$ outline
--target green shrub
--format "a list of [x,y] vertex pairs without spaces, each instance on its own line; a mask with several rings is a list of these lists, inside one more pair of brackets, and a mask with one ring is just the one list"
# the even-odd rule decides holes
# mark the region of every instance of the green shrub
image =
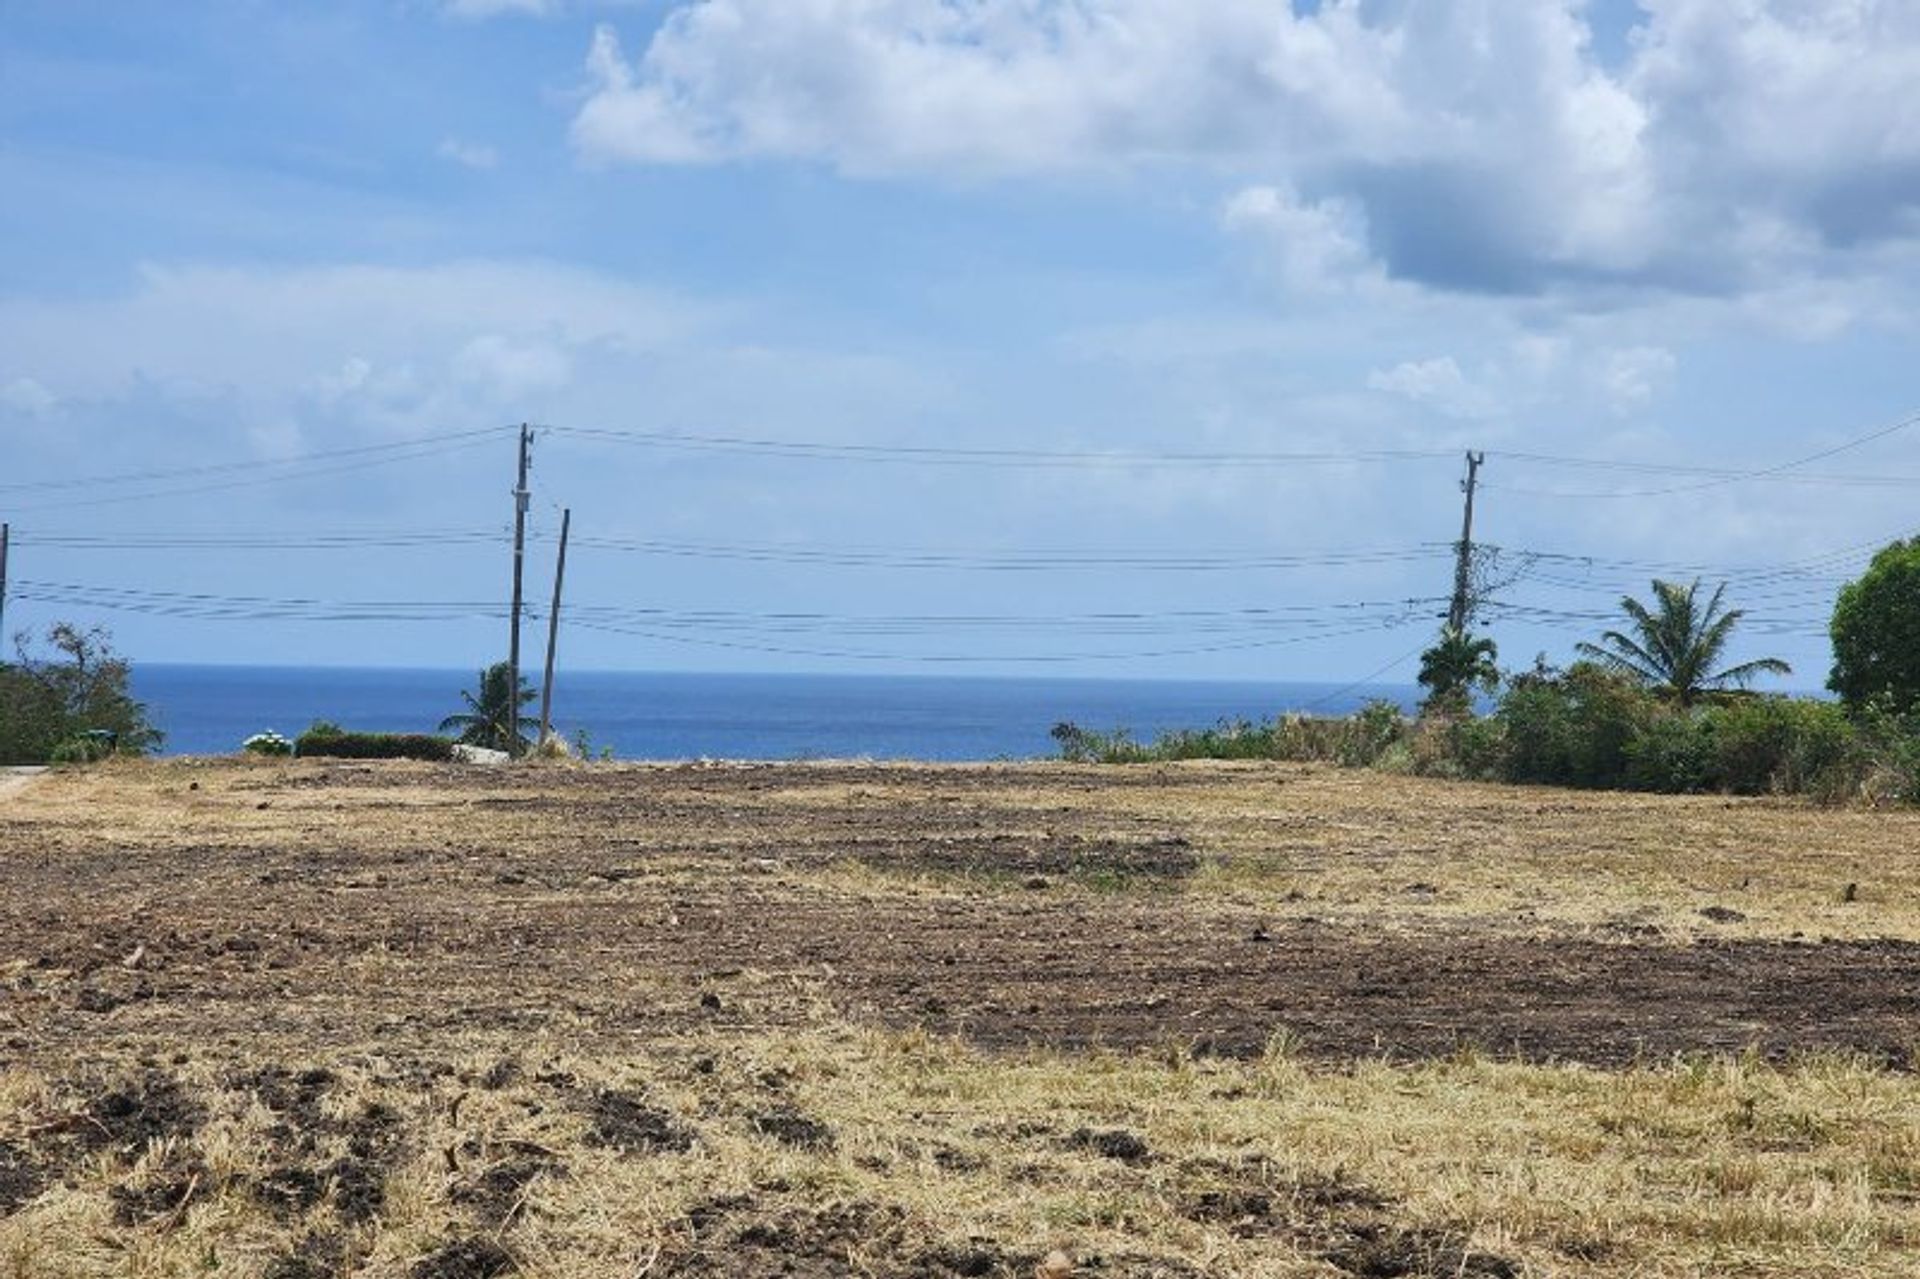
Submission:
[[47,756],[48,763],[55,765],[83,765],[99,762],[114,753],[112,745],[105,737],[82,735],[67,739],[54,746]]
[[1268,722],[1224,721],[1212,728],[1170,731],[1147,743],[1136,741],[1125,728],[1104,732],[1085,729],[1070,722],[1057,723],[1050,732],[1064,759],[1077,762],[1130,763],[1204,759],[1333,762],[1356,767],[1373,765],[1405,737],[1408,725],[1396,704],[1376,700],[1351,717],[1340,718],[1287,715]]
[[113,651],[108,633],[99,627],[84,629],[66,622],[49,626],[44,637],[52,656],[40,658],[27,651],[25,632],[16,639],[19,649],[15,662],[0,661],[0,764],[38,764],[55,761],[55,751],[73,755],[67,744],[95,729],[111,735],[120,754],[144,754],[159,747],[164,737],[147,719],[147,708],[130,696],[130,664]]
[[1544,667],[1514,678],[1496,713],[1505,743],[1499,771],[1505,780],[1615,789],[1628,783],[1630,743],[1660,711],[1655,697],[1634,680],[1589,663],[1578,663],[1563,672]]
[[294,752],[294,742],[276,731],[269,730],[264,732],[253,734],[242,742],[242,750],[246,753],[274,757],[291,756]]
[[1857,768],[1861,764],[1859,731],[1839,705],[1770,696],[1736,698],[1706,709],[1701,719],[1711,743],[1712,768],[1702,787],[1739,794],[1795,793],[1807,790],[1814,779],[1838,769]]
[[1715,774],[1714,736],[1707,720],[1684,710],[1674,710],[1651,718],[1626,742],[1624,785],[1629,789],[1669,793],[1689,793],[1707,789]]
[[1877,704],[1852,714],[1838,704],[1777,696],[1732,695],[1688,708],[1660,696],[1630,676],[1582,662],[1562,671],[1543,665],[1511,679],[1495,713],[1481,719],[1458,711],[1428,714],[1410,724],[1392,703],[1374,702],[1347,718],[1288,715],[1269,722],[1225,721],[1211,729],[1172,731],[1149,743],[1135,742],[1124,729],[1102,734],[1061,723],[1052,732],[1065,758],[1089,762],[1123,763],[1210,758],[1319,762],[1429,776],[1675,793],[1798,794],[1823,802],[1920,802],[1920,712],[1902,715]]
[[317,723],[298,738],[293,745],[298,756],[358,759],[408,759],[442,762],[451,760],[454,743],[450,738],[426,734],[348,732],[331,723]]
[[1341,722],[1350,727],[1339,747],[1338,762],[1351,767],[1370,766],[1381,760],[1391,749],[1400,744],[1407,731],[1407,723],[1398,705],[1385,700],[1376,699],[1368,701],[1356,714]]
[[[1505,723],[1496,716],[1452,720],[1445,724],[1445,752],[1453,774],[1468,779],[1496,779],[1501,777],[1507,747]],[[1438,775],[1447,775],[1448,767],[1436,766],[1431,771]]]

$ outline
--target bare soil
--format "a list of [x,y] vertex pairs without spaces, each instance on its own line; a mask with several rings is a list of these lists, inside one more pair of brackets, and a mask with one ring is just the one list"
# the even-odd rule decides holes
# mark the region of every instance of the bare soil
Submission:
[[1911,1071],[1920,1030],[1920,814],[1449,785],[1309,768],[805,765],[485,769],[361,763],[177,761],[50,774],[0,802],[0,1272],[30,1276],[202,1274],[209,1256],[244,1277],[742,1276],[1478,1276],[1714,1273],[1732,1238],[1751,1274],[1901,1274],[1920,1243],[1920,1144]]
[[[1685,1052],[1847,1050],[1908,1066],[1920,1021],[1920,944],[1906,939],[1717,936],[1747,916],[1722,904],[1694,910],[1700,931],[1682,938],[1631,919],[1576,931],[1447,913],[1417,928],[1404,920],[1447,891],[1426,880],[1379,884],[1378,927],[1352,907],[1324,916],[1305,895],[1207,890],[1202,870],[1237,856],[1206,820],[1165,801],[1223,781],[1208,771],[810,766],[505,772],[308,763],[296,767],[156,768],[138,777],[158,829],[123,829],[112,805],[74,804],[41,817],[30,794],[10,803],[0,910],[0,972],[7,973],[6,1053],[45,1060],[115,1037],[150,1043],[286,1034],[306,1043],[423,1042],[456,1027],[531,1030],[556,1020],[613,1037],[699,1025],[773,1025],[804,1016],[815,999],[878,1023],[956,1033],[989,1046],[1139,1047],[1177,1038],[1210,1053],[1252,1054],[1283,1033],[1316,1057],[1424,1057],[1462,1050],[1610,1066]],[[50,776],[40,798],[90,783]],[[1317,855],[1334,864],[1356,852],[1331,840]],[[1408,806],[1406,838],[1422,838],[1418,809]],[[1828,815],[1802,808],[1791,819],[1817,827]],[[1283,814],[1289,791],[1266,790]]]

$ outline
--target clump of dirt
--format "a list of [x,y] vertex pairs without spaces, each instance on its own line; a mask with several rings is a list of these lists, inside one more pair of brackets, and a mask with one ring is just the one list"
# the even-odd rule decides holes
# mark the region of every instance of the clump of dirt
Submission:
[[116,1224],[126,1226],[145,1224],[174,1216],[183,1211],[195,1194],[207,1189],[208,1170],[197,1158],[191,1158],[150,1172],[139,1180],[118,1184],[109,1188],[109,1197],[114,1206],[113,1217]]
[[45,1184],[44,1172],[26,1151],[10,1142],[0,1141],[0,1217],[9,1214],[38,1195]]
[[1470,1248],[1464,1231],[1406,1226],[1392,1220],[1396,1202],[1369,1186],[1340,1176],[1286,1175],[1264,1156],[1252,1156],[1236,1164],[1216,1160],[1190,1161],[1180,1171],[1195,1179],[1194,1187],[1177,1202],[1177,1212],[1191,1220],[1220,1226],[1241,1238],[1280,1238],[1347,1274],[1365,1279],[1512,1279],[1520,1273],[1515,1262]]
[[412,1279],[494,1279],[514,1273],[517,1268],[513,1258],[496,1243],[482,1236],[475,1235],[449,1242],[417,1261],[410,1271]]
[[531,1143],[510,1143],[508,1156],[451,1189],[450,1197],[454,1202],[470,1206],[481,1223],[497,1229],[509,1223],[523,1209],[528,1188],[541,1177],[566,1177],[567,1166],[550,1152]]
[[945,1143],[940,1143],[932,1150],[932,1159],[935,1165],[943,1171],[958,1173],[971,1173],[983,1169],[988,1162],[985,1158]]
[[[338,1081],[332,1072],[321,1068],[295,1069],[270,1065],[231,1075],[229,1086],[249,1092],[278,1118],[267,1134],[274,1150],[292,1158],[249,1183],[253,1196],[281,1217],[293,1218],[327,1202],[345,1223],[357,1224],[372,1220],[385,1206],[386,1171],[399,1155],[403,1142],[402,1116],[383,1102],[371,1102],[345,1118],[328,1114],[325,1103]],[[319,1152],[323,1138],[345,1138],[346,1153],[320,1164],[303,1161]]]
[[1522,1273],[1515,1263],[1497,1255],[1470,1251],[1464,1235],[1454,1231],[1371,1225],[1355,1226],[1349,1239],[1322,1253],[1327,1261],[1337,1268],[1361,1279],[1516,1279]]
[[228,1081],[233,1088],[253,1093],[260,1103],[280,1117],[273,1136],[280,1139],[318,1131],[327,1126],[322,1106],[327,1093],[336,1081],[331,1071],[316,1068],[297,1071],[277,1066],[266,1066],[233,1075]]
[[257,1199],[278,1215],[293,1218],[315,1206],[326,1196],[327,1180],[312,1169],[291,1165],[272,1169],[251,1183],[251,1190]]
[[385,1179],[382,1167],[375,1161],[349,1156],[335,1161],[324,1170],[328,1188],[328,1194],[341,1218],[350,1223],[363,1223],[375,1217],[385,1205]]
[[1190,877],[1201,864],[1188,839],[1175,835],[1146,840],[1125,841],[1068,834],[1051,834],[1040,839],[1004,834],[984,838],[964,837],[921,840],[908,847],[869,852],[859,860],[875,869],[925,873],[1004,877],[1028,884],[1052,876],[1087,882],[1120,885],[1131,882],[1174,881]]
[[820,1121],[807,1116],[788,1105],[751,1116],[755,1130],[791,1148],[814,1151],[829,1151],[837,1147],[837,1139],[831,1127]]
[[524,1073],[519,1063],[515,1059],[502,1057],[481,1074],[477,1082],[481,1088],[490,1091],[496,1091],[519,1081]]
[[952,1279],[956,1276],[1029,1275],[1036,1257],[1009,1253],[991,1239],[973,1238],[962,1243],[940,1242],[898,1206],[861,1201],[819,1209],[762,1202],[747,1194],[713,1199],[690,1209],[685,1220],[687,1240],[662,1259],[665,1273],[693,1277],[726,1276],[730,1279],[839,1279],[856,1274],[882,1274],[924,1279]]
[[263,1272],[263,1279],[334,1279],[345,1271],[348,1255],[346,1244],[338,1236],[314,1233],[309,1235],[290,1252],[271,1259]]
[[585,1107],[591,1125],[586,1139],[592,1144],[615,1149],[628,1154],[684,1152],[691,1148],[696,1134],[665,1111],[649,1105],[636,1095],[618,1090],[606,1089],[593,1093]]
[[1134,1165],[1144,1164],[1152,1158],[1150,1149],[1144,1139],[1124,1129],[1098,1130],[1084,1127],[1077,1130],[1066,1139],[1066,1145],[1070,1148],[1090,1151],[1103,1157]]
[[186,1096],[177,1080],[155,1071],[148,1071],[136,1080],[95,1097],[83,1109],[84,1125],[76,1125],[72,1130],[89,1149],[111,1148],[123,1154],[135,1154],[157,1139],[191,1137],[205,1117],[202,1108]]

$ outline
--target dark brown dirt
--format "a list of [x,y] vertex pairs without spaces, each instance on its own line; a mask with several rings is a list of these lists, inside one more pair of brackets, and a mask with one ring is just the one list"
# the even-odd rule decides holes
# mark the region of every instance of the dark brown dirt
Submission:
[[1095,839],[1069,834],[1053,834],[1040,838],[1001,834],[988,837],[940,837],[909,848],[891,847],[863,852],[859,860],[872,868],[894,872],[985,877],[997,880],[1057,877],[1090,885],[1117,888],[1161,882],[1176,882],[1192,875],[1201,863],[1185,836],[1171,836],[1133,841]]
[[619,1150],[629,1154],[644,1154],[664,1151],[683,1152],[691,1148],[695,1138],[693,1131],[665,1111],[648,1104],[641,1098],[629,1093],[609,1089],[594,1093],[584,1105],[590,1121],[589,1143]]
[[348,1272],[347,1262],[350,1250],[338,1236],[327,1234],[309,1234],[292,1252],[270,1259],[263,1273],[263,1279],[331,1279]]
[[512,1256],[490,1239],[476,1235],[448,1242],[414,1264],[410,1271],[412,1279],[494,1279],[515,1273],[517,1268]]
[[1123,1130],[1095,1130],[1081,1127],[1068,1138],[1066,1144],[1071,1148],[1089,1151],[1103,1157],[1134,1165],[1150,1162],[1151,1153],[1147,1143],[1136,1134]]
[[1179,1170],[1195,1186],[1180,1199],[1177,1210],[1190,1220],[1224,1227],[1239,1237],[1284,1239],[1304,1255],[1317,1257],[1343,1273],[1368,1279],[1395,1279],[1400,1276],[1441,1279],[1515,1279],[1521,1272],[1511,1260],[1471,1248],[1461,1230],[1410,1227],[1394,1218],[1395,1202],[1368,1186],[1336,1177],[1303,1179],[1280,1173],[1268,1159],[1254,1156],[1235,1165],[1222,1161],[1195,1161]]
[[[1148,790],[1168,803],[1218,778],[1175,769],[1033,773],[1017,770],[807,766],[629,771],[424,769],[345,763],[205,776],[206,788],[177,801],[280,826],[203,839],[189,817],[185,842],[148,848],[101,826],[24,821],[11,830],[0,900],[0,972],[13,960],[0,1058],[59,1064],[102,1043],[130,1049],[275,1041],[318,1061],[343,1044],[429,1047],[453,1030],[531,1033],[554,1025],[619,1041],[691,1026],[752,1028],[802,1020],[817,999],[880,1023],[961,1034],[989,1047],[1160,1045],[1173,1036],[1211,1053],[1253,1053],[1283,1031],[1316,1058],[1426,1057],[1474,1046],[1496,1054],[1612,1066],[1688,1052],[1854,1050],[1908,1066],[1920,1007],[1920,944],[1897,941],[1798,942],[1512,935],[1463,923],[1384,933],[1247,907],[1181,889],[1205,842],[1158,808],[1136,817],[1119,801]],[[94,1116],[120,1146],[176,1125],[164,1098],[125,1097]],[[262,1080],[262,1101],[291,1116],[316,1103],[325,1080]],[[913,875],[959,871],[964,892],[914,882]],[[1048,805],[1064,787],[1083,803]],[[145,946],[137,972],[118,959]],[[1286,775],[1257,781],[1283,795]]]
[[751,1117],[757,1131],[791,1148],[806,1150],[823,1151],[836,1149],[837,1139],[830,1126],[807,1116],[790,1107],[780,1107]]
[[542,1178],[564,1178],[567,1174],[566,1164],[548,1151],[518,1144],[503,1151],[497,1161],[452,1187],[449,1197],[455,1202],[469,1207],[480,1222],[496,1232],[521,1214],[531,1187]]

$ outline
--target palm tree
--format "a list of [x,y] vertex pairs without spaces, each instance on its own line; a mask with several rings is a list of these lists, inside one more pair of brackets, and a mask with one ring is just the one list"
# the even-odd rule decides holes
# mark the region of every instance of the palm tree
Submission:
[[1476,689],[1490,693],[1498,686],[1497,649],[1491,638],[1473,636],[1470,632],[1448,626],[1442,628],[1438,641],[1422,654],[1418,683],[1430,691],[1422,710],[1466,712],[1470,704],[1470,693]]
[[[467,711],[446,717],[438,726],[440,732],[459,730],[461,743],[519,754],[532,744],[524,734],[514,742],[511,724],[513,706],[509,692],[512,682],[509,663],[500,661],[479,673],[478,694],[465,691],[461,694],[468,707]],[[517,699],[522,706],[532,701],[535,695],[522,677]]]
[[1759,674],[1791,674],[1789,664],[1777,658],[1763,658],[1716,670],[1734,628],[1745,615],[1741,610],[1721,611],[1725,585],[1718,586],[1702,608],[1698,600],[1699,580],[1689,585],[1654,580],[1655,608],[1650,608],[1630,596],[1622,599],[1621,606],[1631,620],[1633,635],[1611,630],[1602,635],[1602,646],[1583,642],[1576,647],[1582,655],[1658,688],[1684,706],[1692,705],[1703,693],[1744,686]]

